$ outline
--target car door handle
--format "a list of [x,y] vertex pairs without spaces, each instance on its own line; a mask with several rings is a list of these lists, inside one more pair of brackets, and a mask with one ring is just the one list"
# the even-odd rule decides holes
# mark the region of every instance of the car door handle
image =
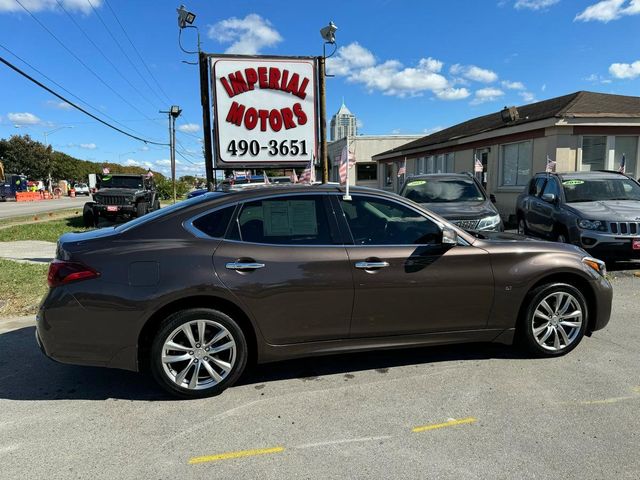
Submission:
[[379,261],[373,262],[361,261],[363,262],[358,262],[355,264],[355,268],[368,270],[372,270],[384,268],[389,266],[389,263],[385,261]]
[[253,262],[230,262],[225,265],[227,269],[239,271],[251,271],[266,267],[265,264],[261,263]]

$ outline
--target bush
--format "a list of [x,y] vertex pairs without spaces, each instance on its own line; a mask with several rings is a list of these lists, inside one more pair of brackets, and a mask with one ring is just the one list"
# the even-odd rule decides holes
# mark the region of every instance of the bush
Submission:
[[[168,200],[173,198],[173,188],[171,179],[163,178],[155,178],[156,189],[161,200]],[[187,182],[176,180],[176,194],[179,199],[184,196],[191,190],[191,186]]]

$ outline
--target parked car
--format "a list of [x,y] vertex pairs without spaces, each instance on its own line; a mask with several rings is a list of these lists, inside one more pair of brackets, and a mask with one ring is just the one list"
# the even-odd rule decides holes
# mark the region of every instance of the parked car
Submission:
[[202,195],[208,192],[208,189],[207,189],[201,188],[203,189],[195,189],[189,192],[186,196],[187,200],[188,199]]
[[640,184],[635,180],[621,173],[610,171],[594,171],[588,172],[554,173],[539,173],[533,177],[523,193],[518,197],[516,211],[519,233],[556,241],[578,245],[591,254],[600,258],[617,259],[640,258]]
[[250,359],[262,363],[305,356],[400,347],[482,341],[510,344],[516,337],[532,354],[554,358],[576,347],[583,337],[606,326],[610,315],[612,291],[603,262],[589,257],[577,246],[522,239],[512,234],[488,232],[472,235],[416,204],[392,193],[353,186],[350,200],[344,200],[344,188],[325,185],[294,185],[210,193],[186,200],[114,228],[66,234],[59,239],[56,257],[49,268],[49,288],[37,315],[37,341],[47,356],[66,363],[149,371],[165,390],[180,397],[201,397],[216,394],[236,382]]
[[456,174],[448,173],[446,174],[427,174],[411,176],[405,182],[400,192],[401,195],[419,204],[445,218],[456,225],[466,230],[495,231],[503,231],[504,227],[499,213],[494,205],[495,199],[487,194],[483,187],[471,174],[465,173]]
[[88,185],[84,183],[79,183],[75,184],[73,188],[74,188],[76,196],[79,195],[83,195],[90,196],[91,194],[90,189]]
[[105,218],[113,222],[123,219],[127,220],[145,215],[150,212],[160,210],[160,200],[155,188],[153,177],[147,175],[125,174],[106,174],[99,177],[98,190],[93,195],[94,201],[85,203],[83,211],[83,222],[86,227],[97,226],[101,217]]

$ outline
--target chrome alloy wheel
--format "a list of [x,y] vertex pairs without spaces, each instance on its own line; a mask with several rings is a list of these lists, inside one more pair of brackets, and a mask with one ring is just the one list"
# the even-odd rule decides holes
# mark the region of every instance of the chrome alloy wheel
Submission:
[[200,319],[187,322],[173,330],[164,343],[161,352],[162,365],[165,373],[170,380],[178,386],[192,390],[200,390],[209,388],[223,381],[229,374],[233,368],[236,360],[236,342],[229,330],[216,321]]
[[547,295],[535,308],[531,324],[533,336],[537,343],[543,348],[550,351],[561,351],[573,343],[579,336],[583,320],[583,310],[578,300],[568,292],[558,292]]

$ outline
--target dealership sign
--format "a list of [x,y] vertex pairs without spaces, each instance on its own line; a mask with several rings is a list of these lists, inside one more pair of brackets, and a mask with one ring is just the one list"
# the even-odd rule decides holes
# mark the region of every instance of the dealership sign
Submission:
[[243,168],[306,165],[315,156],[317,140],[316,87],[315,62],[313,58],[287,57],[253,57],[222,56],[210,58],[213,101],[216,167]]

